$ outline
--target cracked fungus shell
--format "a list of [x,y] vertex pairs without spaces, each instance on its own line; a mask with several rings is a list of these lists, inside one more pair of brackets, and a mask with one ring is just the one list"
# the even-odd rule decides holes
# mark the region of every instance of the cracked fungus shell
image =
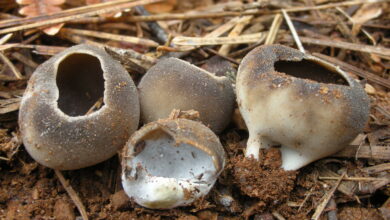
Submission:
[[356,135],[362,131],[368,119],[369,111],[369,98],[359,83],[339,68],[329,63],[291,48],[279,45],[260,46],[246,55],[239,67],[236,86],[238,104],[249,131],[249,138],[246,152],[246,156],[253,156],[258,160],[259,148],[265,148],[271,145],[281,145],[282,161],[282,167],[286,170],[296,170],[315,160],[331,155],[345,147]]
[[148,71],[142,79],[138,86],[140,96],[141,112],[141,116],[144,123],[155,121],[159,119],[167,118],[173,109],[188,110],[197,110],[200,114],[200,119],[203,123],[211,128],[214,132],[219,133],[229,124],[232,114],[235,100],[234,92],[230,82],[226,77],[219,77],[182,60],[174,58],[169,58],[159,62],[150,69]]
[[206,195],[212,187],[224,167],[225,161],[225,155],[224,150],[217,136],[208,128],[199,122],[183,119],[165,119],[147,124],[138,131],[134,133],[124,149],[122,164],[122,184],[128,196],[144,207],[159,209],[167,209],[190,204],[199,198]]
[[[19,124],[26,149],[35,160],[48,167],[63,170],[69,170],[81,168],[93,165],[103,161],[111,157],[125,144],[129,137],[137,128],[140,114],[138,97],[135,85],[127,72],[118,62],[114,60],[103,50],[95,47],[84,45],[79,45],[70,48],[56,55],[38,67],[31,78],[21,103],[19,117]],[[98,111],[86,114],[93,105],[103,97],[104,104]]]

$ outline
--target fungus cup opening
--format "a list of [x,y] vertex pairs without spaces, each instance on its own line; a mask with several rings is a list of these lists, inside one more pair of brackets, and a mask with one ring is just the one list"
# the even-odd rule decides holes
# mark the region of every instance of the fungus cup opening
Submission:
[[274,65],[275,70],[297,78],[312,80],[320,83],[333,84],[339,85],[350,86],[348,82],[344,76],[334,67],[318,61],[314,59],[303,59],[299,61],[287,61],[283,60],[275,62]]
[[104,96],[104,78],[100,60],[96,57],[92,55],[80,53],[76,53],[66,56],[58,65],[56,82],[59,92],[59,96],[57,102],[60,110],[69,116],[78,116],[85,115],[88,111],[98,100]]
[[150,131],[137,141],[133,149],[132,156],[124,162],[126,167],[122,177],[123,181],[123,186],[127,194],[139,204],[148,208],[167,209],[190,204],[196,199],[207,194],[210,189],[213,185],[216,179],[217,173],[214,163],[213,158],[205,152],[187,143],[176,143],[175,138],[160,128]]
[[205,152],[187,143],[176,143],[173,137],[161,129],[157,129],[146,134],[142,139],[135,144],[134,151],[134,157],[131,163],[132,163],[133,167],[141,165],[150,175],[154,176],[170,178],[177,178],[189,180],[194,178],[200,181],[205,180],[211,174],[216,172],[216,171],[212,157]]

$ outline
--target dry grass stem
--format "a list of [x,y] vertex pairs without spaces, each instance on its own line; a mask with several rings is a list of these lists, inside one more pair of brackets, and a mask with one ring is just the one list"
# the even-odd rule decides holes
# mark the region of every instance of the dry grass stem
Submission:
[[[190,14],[186,13],[166,14],[161,14],[146,16],[132,16],[127,20],[134,22],[148,21],[169,20],[183,20],[207,18],[230,17],[250,15],[257,15],[274,14],[281,13],[281,10],[271,10],[273,11],[259,10],[252,11],[248,11],[238,12],[231,11],[223,12],[201,12]],[[287,12],[299,12],[315,10],[320,10],[338,7],[348,6],[364,4],[368,2],[365,0],[353,0],[355,1],[350,1],[334,3],[325,4],[323,5],[313,6],[293,7],[284,9]],[[372,0],[368,3],[373,4],[371,3],[385,2],[389,0]]]
[[[241,17],[238,22],[228,35],[228,37],[235,37],[239,36],[244,29],[250,22],[252,20],[253,16],[243,16],[245,17]],[[218,52],[222,55],[228,55],[231,48],[231,45],[227,44],[226,45],[222,45]]]
[[1,38],[0,39],[0,45],[2,45],[6,43],[13,35],[14,34],[10,33],[5,35]]
[[266,39],[264,43],[266,45],[273,44],[275,40],[277,34],[279,30],[282,23],[282,17],[280,13],[278,14],[276,14],[273,21]]
[[63,28],[62,31],[69,34],[83,35],[86,36],[98,38],[110,40],[122,42],[126,42],[134,44],[139,44],[152,47],[157,47],[159,44],[157,42],[147,39],[129,36],[125,36],[116,34],[113,34],[95,31],[88,30],[84,30],[67,28]]
[[295,28],[289,16],[284,9],[283,11],[282,9],[282,13],[286,21],[291,32],[295,42],[296,43],[299,50],[303,53],[305,53],[305,50],[299,38],[298,33],[297,33]]
[[4,63],[5,64],[9,67],[17,79],[23,79],[23,75],[20,72],[13,64],[4,54],[5,53],[0,52],[0,58]]
[[336,157],[340,157],[355,158],[356,155],[358,159],[359,158],[375,159],[382,160],[390,160],[390,146],[368,146],[370,145],[356,146],[350,145],[339,152],[331,156]]
[[64,177],[60,170],[54,170],[56,175],[61,183],[63,187],[64,187],[70,197],[73,201],[81,215],[83,220],[88,220],[88,216],[85,208],[81,200],[74,189],[73,189],[69,183]]
[[174,38],[172,41],[175,45],[180,46],[195,46],[214,45],[233,44],[254,43],[260,42],[264,40],[266,35],[264,34],[266,33],[255,33],[257,34],[240,35],[242,36],[232,37],[185,37],[179,36]]
[[78,20],[76,19],[83,18],[103,14],[123,11],[123,10],[134,7],[139,5],[143,5],[147,4],[162,1],[160,0],[138,0],[140,1],[129,2],[131,3],[126,3],[105,8],[86,12],[78,14],[73,15],[73,14],[58,18],[50,18],[40,21],[29,24],[22,24],[15,27],[6,28],[1,30],[0,29],[0,34],[8,33],[17,31],[30,29],[40,27],[46,27],[50,25],[62,23],[73,20]]
[[351,72],[359,76],[367,79],[368,81],[373,82],[386,87],[390,89],[390,80],[379,76],[373,73],[360,69],[357,67],[344,62],[337,59],[336,58],[321,54],[317,53],[313,53],[313,55],[314,55],[329,62],[333,63],[337,65],[342,69],[348,72]]
[[325,208],[332,197],[334,193],[338,187],[345,176],[346,174],[346,172],[344,172],[338,179],[338,180],[334,186],[333,186],[331,190],[327,192],[327,193],[323,198],[321,203],[317,208],[315,211],[315,212],[311,218],[313,220],[318,220],[320,217]]
[[15,52],[11,54],[11,56],[24,64],[34,69],[35,69],[40,65],[38,64],[31,59],[26,57],[26,56],[19,52]]
[[[17,111],[19,109],[21,98],[17,97],[19,98],[12,98],[4,99],[0,99],[0,114],[5,114],[11,112]],[[4,80],[2,79],[0,78],[0,80]]]
[[[362,52],[371,53],[384,56],[389,58],[387,59],[390,59],[390,49],[378,46],[373,46],[361,44],[352,43],[340,41],[320,39],[316,39],[308,37],[300,37],[301,42],[305,43],[306,44],[311,44],[325,46],[338,48]],[[290,41],[293,39],[286,39]]]
[[271,213],[273,214],[272,215],[278,220],[286,220],[281,214],[275,211]]
[[[238,17],[230,19],[227,23],[226,23],[220,26],[204,36],[204,38],[207,38],[218,37],[222,35],[233,28],[237,23],[241,19]],[[179,48],[174,48],[164,47],[160,47],[160,49],[174,52],[174,51],[178,52],[183,51],[188,51],[193,50],[199,47],[200,46],[191,47],[193,46],[185,46],[187,47],[182,46]],[[172,37],[171,41],[171,43],[173,39]]]
[[364,168],[362,170],[370,174],[381,172],[385,171],[390,170],[390,163],[385,163],[377,165]]
[[[131,2],[138,1],[136,0],[113,0],[115,1],[110,1],[96,4],[79,7],[61,11],[60,12],[52,13],[50,16],[51,19],[69,16],[80,14],[97,10],[104,8],[108,9],[109,8],[113,6],[119,5]],[[41,15],[39,16],[20,18],[8,19],[0,21],[0,28],[19,25],[28,23],[32,23],[42,21],[48,19],[46,15]]]
[[[388,180],[383,178],[369,177],[344,177],[343,181],[344,180],[349,181],[379,181]],[[318,177],[318,179],[323,180],[337,180],[340,178],[338,177],[320,177],[322,176]]]

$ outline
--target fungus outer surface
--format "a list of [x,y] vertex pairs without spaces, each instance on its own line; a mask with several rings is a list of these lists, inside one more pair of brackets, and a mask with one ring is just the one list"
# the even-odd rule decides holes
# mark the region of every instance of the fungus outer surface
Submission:
[[[78,45],[69,48],[54,56],[39,66],[29,80],[28,86],[22,99],[19,114],[19,124],[24,145],[29,154],[38,162],[43,165],[54,169],[63,170],[77,169],[93,165],[103,161],[114,155],[125,143],[138,126],[140,112],[138,94],[135,86],[127,71],[116,61],[111,58],[105,51],[97,47],[88,45]],[[104,105],[96,111],[86,114],[99,98],[104,99]]]
[[138,85],[140,95],[141,115],[143,122],[147,123],[161,119],[167,118],[173,109],[179,109],[183,111],[194,110],[200,112],[200,119],[203,123],[211,128],[214,132],[219,133],[229,124],[233,111],[235,98],[233,88],[227,77],[218,77],[200,68],[180,59],[172,58],[162,60],[149,69]]
[[368,119],[369,109],[369,98],[359,83],[335,65],[306,54],[294,49],[279,45],[270,45],[257,47],[245,56],[239,68],[237,78],[237,99],[240,111],[248,128],[249,137],[245,156],[259,159],[259,149],[266,148],[277,145],[281,145],[282,161],[282,167],[286,170],[296,170],[316,160],[334,154],[349,144],[364,127]]

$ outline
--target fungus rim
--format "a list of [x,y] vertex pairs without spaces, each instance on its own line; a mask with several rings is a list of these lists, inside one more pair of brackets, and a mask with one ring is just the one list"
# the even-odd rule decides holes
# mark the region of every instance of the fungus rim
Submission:
[[[211,157],[214,167],[217,173],[222,171],[224,167],[225,163],[223,163],[221,167],[215,154],[205,146],[201,144],[195,143],[191,140],[185,137],[183,138],[178,138],[176,134],[168,128],[159,122],[161,120],[157,121],[146,124],[132,135],[127,143],[126,143],[122,153],[122,158],[133,158],[137,155],[134,155],[135,149],[137,145],[142,141],[144,141],[144,137],[155,131],[159,130],[170,137],[174,142],[175,145],[183,144],[187,144],[198,149],[202,151]],[[127,166],[125,160],[122,160],[122,166],[125,167]],[[126,147],[130,145],[132,147]]]
[[[283,59],[275,60],[272,64],[273,71],[284,74],[290,78],[296,80],[298,80],[303,81],[308,80],[312,83],[314,83],[324,85],[340,86],[347,87],[353,87],[353,82],[350,81],[355,79],[352,78],[344,71],[337,65],[335,65],[329,62],[314,56],[308,54],[304,54],[304,56],[300,58],[296,59]],[[292,74],[286,71],[281,71],[277,70],[276,64],[279,62],[290,62],[294,64],[295,63],[304,62],[306,61],[325,69],[331,73],[329,74],[333,74],[339,77],[343,80],[345,81],[345,83],[329,82],[325,82],[318,80],[304,77],[300,77]]]
[[349,77],[348,73],[341,69],[340,66],[332,64],[332,63],[314,56],[312,55],[307,54],[300,60],[307,60],[312,62],[315,63],[315,64],[325,68],[330,71],[334,74],[336,74],[343,78],[347,84],[347,85],[342,84],[330,83],[324,83],[316,81],[315,80],[316,83],[325,84],[329,84],[337,86],[353,87],[354,82],[353,84],[352,80],[354,80],[350,75]]

